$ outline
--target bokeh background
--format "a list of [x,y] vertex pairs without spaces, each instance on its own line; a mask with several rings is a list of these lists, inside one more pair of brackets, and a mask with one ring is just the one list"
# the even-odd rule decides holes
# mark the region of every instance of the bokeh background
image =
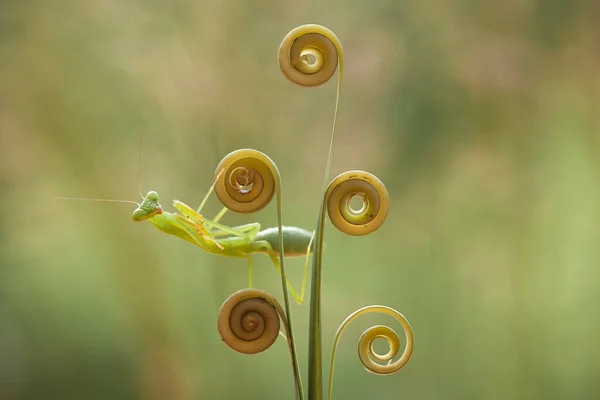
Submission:
[[[323,276],[324,360],[328,363],[331,340],[339,323],[356,308],[379,303],[398,309],[411,321],[416,337],[416,350],[407,368],[387,378],[368,374],[358,362],[355,343],[364,329],[375,323],[393,324],[393,320],[368,316],[352,324],[342,338],[336,364],[334,399],[588,399],[600,397],[599,294],[600,107],[600,3],[591,1],[513,0],[498,2],[461,0],[288,2],[274,1],[27,1],[3,0],[0,7],[0,399],[292,399],[292,381],[285,344],[281,340],[261,355],[245,356],[233,352],[221,342],[215,325],[219,307],[230,294],[246,286],[246,261],[207,254],[179,239],[162,234],[149,224],[131,222],[132,204],[53,201],[57,195],[138,200],[138,137],[143,131],[142,190],[157,190],[169,210],[173,198],[197,206],[209,187],[218,161],[232,150],[248,146],[265,152],[279,165],[283,178],[284,223],[313,230],[317,215],[335,99],[335,79],[320,89],[301,89],[284,79],[277,63],[277,49],[286,32],[303,23],[320,23],[332,29],[344,44],[346,69],[332,175],[354,168],[370,171],[385,182],[392,198],[389,218],[377,232],[366,237],[349,237],[327,226]],[[265,255],[255,256],[255,285],[281,298],[280,280]],[[307,364],[308,303],[292,305],[298,349],[305,379]],[[231,225],[258,221],[266,227],[276,223],[273,205],[251,217],[229,213],[222,221]],[[299,285],[303,261],[295,258],[286,265],[293,283]],[[204,214],[217,214],[221,204],[212,196]]]

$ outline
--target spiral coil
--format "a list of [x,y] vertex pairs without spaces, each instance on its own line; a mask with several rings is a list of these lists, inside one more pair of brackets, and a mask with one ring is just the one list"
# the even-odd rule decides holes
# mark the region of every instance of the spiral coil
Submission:
[[230,296],[222,305],[218,318],[218,330],[224,343],[237,352],[245,354],[256,354],[268,349],[276,340],[279,334],[280,324],[280,316],[285,315],[278,302],[266,292],[253,289],[243,289]]
[[230,153],[224,157],[218,165],[215,172],[215,191],[222,204],[231,210],[240,213],[255,213],[266,207],[274,197],[278,184],[279,173],[275,164],[268,156],[258,150],[250,149],[240,149]]
[[[412,328],[409,322],[401,313],[394,309],[386,306],[376,305],[364,307],[354,312],[345,319],[340,325],[334,337],[330,364],[329,385],[329,398],[331,398],[333,384],[334,362],[337,347],[342,334],[348,325],[359,317],[369,313],[382,313],[390,316],[400,323],[403,329],[406,341],[405,347],[403,352],[399,359],[391,361],[397,355],[400,348],[400,339],[397,333],[392,329],[383,325],[378,325],[371,327],[364,331],[359,340],[358,347],[358,354],[360,362],[366,370],[374,374],[381,375],[388,375],[396,373],[406,366],[413,353],[414,343],[414,337]],[[377,339],[382,339],[386,341],[389,347],[388,353],[381,355],[374,351],[374,341]],[[385,363],[380,365],[378,362]]]
[[341,43],[337,37],[331,30],[319,25],[307,24],[295,28],[286,35],[279,48],[279,62],[281,70],[289,80],[303,87],[319,87],[326,83],[334,75],[343,54]]
[[[334,178],[329,185],[325,196],[329,218],[334,226],[339,230],[349,235],[358,236],[366,235],[373,232],[381,226],[387,217],[389,209],[389,195],[383,183],[374,175],[364,171],[347,171]],[[350,201],[356,197],[361,201],[362,207],[356,209],[351,206]]]

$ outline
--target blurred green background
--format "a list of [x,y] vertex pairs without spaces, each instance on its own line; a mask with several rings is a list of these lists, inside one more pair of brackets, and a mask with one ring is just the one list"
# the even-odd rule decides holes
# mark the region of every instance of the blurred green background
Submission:
[[[600,397],[599,294],[600,107],[600,2],[545,0],[473,1],[469,0],[285,2],[90,0],[80,2],[3,0],[0,5],[0,231],[0,399],[292,399],[292,381],[286,348],[281,340],[261,355],[245,356],[233,352],[221,342],[215,325],[219,307],[230,294],[246,286],[246,262],[204,253],[188,243],[131,220],[132,205],[52,201],[57,195],[138,200],[138,137],[143,131],[142,190],[157,190],[169,210],[173,198],[197,206],[209,187],[218,161],[232,150],[248,146],[266,152],[278,165],[283,176],[284,224],[313,229],[318,209],[335,96],[335,80],[319,89],[301,89],[284,79],[277,63],[277,48],[288,30],[305,23],[321,23],[334,31],[344,44],[346,68],[332,176],[349,169],[365,169],[386,183],[392,199],[389,218],[379,230],[366,237],[349,237],[327,226],[323,277],[325,362],[336,327],[353,310],[373,303],[396,308],[410,320],[416,336],[415,353],[405,370],[387,378],[368,374],[358,362],[355,343],[364,329],[377,322],[401,328],[388,319],[368,316],[352,324],[342,339],[337,359],[334,392],[335,399],[588,399]],[[255,285],[281,298],[280,280],[265,255],[255,258]],[[292,305],[298,347],[305,379],[307,362],[308,300],[302,306]],[[250,216],[227,214],[223,221],[231,225],[258,221],[265,227],[276,224],[275,206]],[[299,286],[303,261],[295,258],[287,264],[291,280]],[[204,214],[217,214],[221,204],[212,196]]]

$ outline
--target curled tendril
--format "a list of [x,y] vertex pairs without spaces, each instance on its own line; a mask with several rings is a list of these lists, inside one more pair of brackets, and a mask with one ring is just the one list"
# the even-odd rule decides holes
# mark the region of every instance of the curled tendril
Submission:
[[[274,307],[284,324],[293,372],[296,398],[301,399],[303,395],[302,384],[292,329],[292,319],[287,288],[284,262],[281,187],[281,179],[279,171],[275,163],[266,155],[259,151],[251,149],[239,149],[225,156],[215,170],[214,189],[219,199],[228,209],[240,213],[253,213],[265,208],[276,194],[276,202],[278,221],[278,247],[283,250],[279,252],[279,262],[285,309],[285,313],[277,301],[271,296],[263,292],[255,291],[244,291],[238,292],[239,296],[227,299],[232,302],[227,304],[237,304],[238,297],[260,297]],[[223,325],[219,318],[219,331],[223,327],[222,335],[232,331],[224,328],[229,325]],[[250,325],[253,329],[258,322],[254,322],[256,314],[252,314],[252,318],[248,317]],[[265,349],[271,345],[277,336],[277,329],[271,342],[267,342]],[[227,308],[223,308],[222,312],[227,312]],[[228,338],[235,337],[229,334]],[[244,328],[243,324],[239,325]]]
[[[292,365],[294,382],[297,389],[295,394],[297,399],[302,397],[302,391],[301,378],[295,362],[295,352],[291,329],[286,314],[280,304],[274,297],[263,291],[255,289],[243,289],[231,295],[223,304],[218,315],[218,330],[224,343],[235,351],[245,354],[256,354],[268,349],[276,340],[278,336],[282,336],[287,342]],[[280,333],[280,317],[283,322],[285,334]]]
[[[325,194],[328,182],[337,123],[344,69],[344,62],[343,49],[340,41],[336,35],[329,29],[319,25],[309,24],[297,27],[287,34],[280,45],[278,55],[281,71],[291,82],[304,87],[316,87],[324,85],[335,73],[339,68],[335,106],[328,157],[327,158],[323,188],[323,194]],[[320,400],[322,397],[322,369],[321,362],[322,358],[321,339],[321,271],[323,244],[323,232],[325,216],[325,201],[323,197],[320,208],[317,226],[315,230],[316,239],[313,257],[313,267],[311,289],[309,332],[309,361],[308,398]]]
[[[387,306],[374,305],[362,308],[356,311],[346,318],[339,327],[335,335],[332,350],[330,365],[328,398],[331,399],[333,378],[335,353],[339,341],[343,332],[348,324],[360,316],[371,312],[381,313],[389,315],[395,319],[402,325],[406,339],[406,343],[403,354],[396,361],[392,361],[397,354],[400,348],[400,339],[394,330],[384,325],[379,325],[368,328],[361,336],[358,346],[358,353],[360,361],[366,370],[374,374],[381,375],[390,375],[396,373],[406,366],[412,355],[414,346],[414,338],[412,329],[407,319],[399,312]],[[385,354],[379,354],[374,351],[374,341],[377,339],[383,339],[389,344],[389,351]],[[378,362],[385,363],[380,365]]]
[[[224,342],[235,351],[246,354],[254,354],[264,351],[272,345],[279,335],[280,321],[277,307],[281,308],[275,299],[266,293],[258,290],[244,289],[233,294],[222,305],[218,318],[218,330]],[[284,315],[282,309],[280,314]]]
[[[379,228],[386,218],[389,210],[389,195],[384,185],[376,176],[364,171],[348,171],[336,177],[329,185],[325,196],[329,218],[334,226],[339,230],[349,235],[358,236],[369,234]],[[363,205],[358,209],[353,208],[350,203],[353,198],[359,198]]]
[[284,75],[291,81],[301,86],[308,87],[315,87],[323,85],[334,75],[339,63],[341,66],[343,53],[340,40],[332,31],[322,26],[313,24],[307,24],[295,28],[286,35],[279,48],[279,64]]
[[215,191],[220,201],[230,210],[241,213],[253,213],[261,210],[268,205],[275,195],[278,184],[279,173],[275,164],[268,156],[259,151],[251,149],[240,149],[230,153],[221,160],[215,172]]
[[[392,369],[388,367],[397,368],[397,365],[391,364],[391,360],[397,355],[400,347],[400,341],[396,332],[392,329],[386,326],[380,325],[369,327],[360,337],[358,349],[358,354],[361,362],[367,371],[379,375],[388,375],[397,372],[401,367],[397,369]],[[374,341],[379,338],[386,340],[389,346],[389,352],[382,355],[377,353],[374,349]],[[390,364],[384,365],[378,364],[377,361],[382,362],[389,362]]]

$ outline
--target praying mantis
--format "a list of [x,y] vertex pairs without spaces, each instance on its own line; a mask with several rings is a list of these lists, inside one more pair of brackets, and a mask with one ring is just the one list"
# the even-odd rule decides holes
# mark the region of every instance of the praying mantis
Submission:
[[[162,232],[171,235],[178,237],[210,253],[223,256],[248,259],[248,286],[252,287],[253,262],[252,255],[259,253],[267,254],[278,272],[282,273],[279,258],[278,227],[261,230],[261,226],[259,222],[231,227],[218,222],[229,209],[225,206],[211,221],[200,214],[203,208],[214,189],[214,181],[197,210],[178,200],[174,200],[173,204],[178,213],[172,213],[164,210],[159,201],[159,194],[155,191],[149,191],[144,197],[141,193],[140,167],[138,171],[138,184],[140,188],[141,203],[125,200],[78,198],[61,197],[56,200],[78,200],[129,203],[138,205],[131,216],[134,222],[148,221]],[[309,257],[312,252],[314,233],[298,227],[282,226],[284,253],[284,257],[306,257],[300,293],[298,294],[286,277],[286,282],[289,292],[299,305],[303,302],[308,271]],[[140,166],[141,164],[141,136],[140,138]]]

